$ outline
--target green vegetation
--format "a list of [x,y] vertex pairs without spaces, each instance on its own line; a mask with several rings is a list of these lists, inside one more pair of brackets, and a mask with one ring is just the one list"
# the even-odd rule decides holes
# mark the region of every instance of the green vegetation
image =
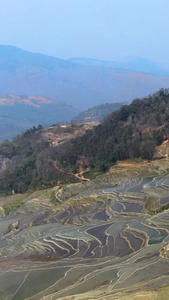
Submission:
[[[147,98],[134,100],[130,105],[123,105],[119,111],[114,112],[110,115],[99,125],[87,130],[85,134],[81,134],[77,136],[76,132],[82,130],[84,125],[73,125],[65,127],[55,126],[43,130],[40,126],[27,131],[21,135],[17,136],[12,142],[7,142],[0,145],[0,160],[8,159],[9,167],[1,173],[0,180],[0,192],[7,192],[14,190],[22,193],[29,189],[46,188],[60,184],[77,182],[83,178],[73,175],[80,172],[86,171],[86,175],[92,178],[98,174],[106,172],[113,165],[119,160],[123,160],[137,158],[151,160],[155,152],[156,146],[160,145],[164,140],[168,139],[169,133],[169,95],[168,90],[160,90],[159,92]],[[50,138],[44,139],[44,133],[50,136],[52,134],[57,139],[58,135],[62,135],[62,138],[52,145]],[[69,135],[75,138],[71,139],[65,137]]]
[[10,198],[8,202],[7,200],[7,203],[3,204],[2,206],[4,210],[5,215],[7,216],[10,212],[15,211],[20,207],[23,207],[24,206],[23,201],[24,200],[26,195],[25,194],[23,195],[17,195],[14,197],[11,196],[11,200]]
[[[35,126],[22,134],[17,136],[12,142],[5,142],[0,145],[0,158],[2,161],[7,159],[9,163],[9,167],[6,168],[0,177],[0,189],[1,193],[9,194],[13,190],[16,192],[24,193],[26,191],[31,189],[42,188],[46,188],[57,185],[58,181],[63,183],[76,182],[77,180],[74,176],[61,172],[55,168],[54,162],[57,158],[55,155],[54,147],[51,148],[50,139],[44,137],[44,134],[46,134],[46,129],[42,130],[41,124],[36,128]],[[60,134],[70,134],[77,130],[78,126],[72,126],[66,128],[56,125],[51,128],[47,131],[54,136],[56,135],[56,138]]]
[[61,260],[61,258],[49,257],[44,257],[40,258],[34,257],[33,256],[32,261],[39,262],[53,262]]
[[59,161],[62,162],[62,167],[67,168],[71,168],[74,173],[78,166],[78,158],[81,156],[85,157],[91,169],[96,169],[103,172],[116,163],[117,160],[122,160],[141,157],[142,159],[151,160],[153,157],[156,147],[161,144],[164,140],[168,138],[169,132],[169,96],[168,92],[162,90],[152,96],[141,100],[137,99],[133,101],[130,105],[123,105],[120,111],[111,114],[99,125],[92,130],[85,132],[87,134],[70,141],[67,147],[63,147],[60,155],[59,156]]
[[152,214],[156,213],[161,211],[161,208],[159,199],[156,197],[150,196],[146,198],[145,209],[148,212]]
[[56,195],[55,191],[52,191],[50,195],[50,201],[54,204],[56,205],[59,201],[58,200],[56,196]]

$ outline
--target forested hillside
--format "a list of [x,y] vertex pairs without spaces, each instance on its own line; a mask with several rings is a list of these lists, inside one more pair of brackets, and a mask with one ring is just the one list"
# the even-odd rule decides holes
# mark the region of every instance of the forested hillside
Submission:
[[78,157],[83,155],[87,160],[90,167],[100,166],[101,170],[106,170],[114,163],[118,160],[122,160],[130,158],[136,158],[140,157],[148,160],[152,159],[156,146],[162,143],[163,140],[168,138],[169,130],[169,95],[167,91],[161,91],[148,98],[134,100],[130,105],[124,105],[119,112],[115,112],[106,118],[103,123],[76,140],[72,140],[69,144],[69,150],[64,148],[59,160],[63,162],[63,166],[72,168],[75,172],[78,165]]
[[[124,105],[120,110],[111,114],[99,125],[92,128],[82,126],[83,130],[78,127],[80,134],[75,134],[77,129],[76,125],[71,125],[66,128],[58,127],[53,127],[52,138],[50,142],[51,133],[51,129],[45,129],[46,136],[43,129],[30,130],[19,136],[12,142],[2,144],[0,148],[1,171],[0,190],[7,190],[24,191],[30,188],[43,187],[55,185],[58,181],[62,183],[76,181],[80,179],[76,174],[88,171],[90,176],[94,176],[95,172],[104,172],[119,160],[123,160],[133,158],[140,158],[148,160],[152,159],[157,146],[169,137],[169,97],[168,90],[162,90],[157,93],[147,98],[134,100],[130,105]],[[63,133],[67,136],[70,131],[73,133],[67,139],[63,134],[59,141],[54,141],[59,137],[59,132]],[[48,135],[48,139],[44,138]]]
[[87,129],[91,128],[93,125],[88,124],[84,125],[70,125],[63,127],[56,125],[43,129],[41,125],[32,128],[19,135],[11,142],[5,142],[0,145],[0,192],[11,193],[12,190],[19,192],[23,192],[31,188],[44,188],[56,185],[60,182],[75,182],[79,180],[72,174],[68,174],[64,172],[60,172],[59,168],[57,168],[56,162],[57,158],[55,153],[55,149],[65,143],[70,139],[85,133]]

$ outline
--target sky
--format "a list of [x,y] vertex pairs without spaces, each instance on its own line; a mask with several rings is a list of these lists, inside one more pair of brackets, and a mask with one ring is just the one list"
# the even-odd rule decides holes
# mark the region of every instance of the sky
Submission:
[[65,59],[79,57],[91,58],[109,60],[117,60],[126,59],[130,57],[141,57],[149,59],[156,62],[169,63],[169,0],[0,0],[0,44],[8,45],[12,45],[28,51],[41,53]]

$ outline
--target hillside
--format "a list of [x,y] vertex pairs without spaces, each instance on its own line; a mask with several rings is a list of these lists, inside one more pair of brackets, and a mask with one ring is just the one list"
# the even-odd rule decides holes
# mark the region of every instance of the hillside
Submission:
[[67,104],[52,100],[48,98],[35,96],[30,96],[26,97],[13,95],[0,95],[0,126],[1,130],[0,135],[0,140],[10,140],[25,130],[42,123],[43,126],[47,126],[61,122],[70,122],[73,117],[78,114],[78,110]]
[[138,158],[140,157],[144,159],[150,160],[152,159],[157,145],[160,145],[164,140],[168,139],[169,133],[169,97],[168,90],[162,90],[157,93],[147,98],[134,100],[130,105],[123,105],[119,111],[113,113],[106,118],[101,125],[99,125],[91,131],[89,131],[83,136],[71,141],[67,148],[62,149],[59,159],[62,163],[63,168],[67,168],[76,172],[78,169],[79,157],[84,157],[88,167],[92,168],[99,171],[105,171],[118,160],[123,160],[131,158]]
[[113,111],[117,110],[121,107],[122,103],[109,103],[100,105],[82,112],[78,115],[79,110],[74,108],[70,105],[52,100],[44,97],[32,96],[25,97],[21,96],[11,95],[0,95],[0,126],[1,130],[0,135],[0,141],[12,140],[17,135],[34,126],[38,126],[40,124],[45,127],[54,124],[67,124],[73,122],[87,122],[100,121]]
[[72,121],[76,123],[79,122],[90,122],[103,120],[105,117],[114,111],[119,110],[123,103],[107,103],[105,104],[99,105],[82,112],[78,115],[73,118]]
[[[26,132],[13,140],[15,141],[2,144],[0,148],[1,175],[0,186],[1,191],[9,191],[13,190],[22,192],[32,187],[34,188],[55,185],[58,181],[65,182],[84,180],[83,172],[86,172],[85,176],[92,177],[101,172],[105,172],[119,160],[124,160],[134,158],[140,158],[150,160],[153,158],[156,147],[169,138],[169,97],[168,90],[162,90],[148,98],[134,100],[130,105],[124,105],[119,111],[111,113],[100,125],[92,127],[93,125],[86,123],[86,125],[72,125],[65,127],[61,127],[55,126],[48,129],[40,130],[35,128]],[[58,143],[54,141],[58,139],[60,133],[64,134]],[[69,139],[64,137],[69,135]],[[51,130],[52,132],[52,141],[51,138]],[[76,130],[78,132],[75,137]],[[76,175],[81,173],[81,176]]]
[[58,102],[62,102],[82,110],[105,103],[120,102],[127,102],[137,97],[142,97],[154,92],[160,88],[164,88],[169,86],[169,77],[168,72],[155,64],[145,60],[131,62],[127,65],[118,62],[114,63],[110,62],[84,64],[82,60],[78,61],[65,60],[40,54],[28,52],[11,46],[6,46],[0,45],[0,95],[9,95],[40,96],[52,99]]
[[54,125],[48,128],[43,129],[40,124],[38,127],[34,127],[17,136],[12,142],[5,142],[0,145],[0,176],[1,180],[0,185],[0,192],[11,193],[12,189],[18,192],[24,192],[30,188],[35,188],[39,187],[44,188],[56,185],[57,183],[76,182],[80,179],[71,172],[66,172],[60,168],[55,153],[55,149],[60,148],[61,145],[67,143],[69,139],[76,138],[77,136],[85,134],[86,130],[92,130],[93,124],[88,123],[86,124],[61,126],[57,125]]

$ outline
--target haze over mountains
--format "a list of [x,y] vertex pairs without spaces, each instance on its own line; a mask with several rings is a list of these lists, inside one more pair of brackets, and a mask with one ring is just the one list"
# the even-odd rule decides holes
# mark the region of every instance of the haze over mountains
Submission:
[[37,96],[41,96],[53,99],[60,102],[64,102],[70,105],[75,106],[82,110],[97,105],[107,102],[122,102],[131,101],[136,97],[141,97],[156,91],[160,88],[164,88],[169,86],[169,70],[166,70],[154,63],[144,59],[138,58],[127,63],[111,62],[89,59],[75,59],[65,60],[40,54],[24,51],[12,46],[6,46],[0,45],[0,94],[9,94],[29,96],[32,95]]
[[[89,108],[106,103],[125,103],[133,100],[133,98],[142,97],[152,93],[160,88],[168,88],[169,84],[169,69],[165,69],[161,66],[148,60],[141,58],[137,58],[124,62],[107,61],[84,58],[74,58],[65,60],[36,53],[33,53],[11,46],[0,45],[0,124],[3,135],[0,136],[0,140],[10,139],[20,132],[40,123],[44,125],[51,125],[58,122],[69,122],[80,112]],[[37,97],[45,99],[44,101],[39,101]]]
[[150,75],[161,76],[169,76],[169,70],[165,69],[157,64],[149,60],[141,58],[142,57],[137,57],[129,60],[129,59],[122,61],[107,61],[94,59],[80,58],[73,58],[69,60],[69,61],[77,63],[84,65],[96,66],[100,66],[112,68],[122,73],[124,73],[127,71],[131,71],[148,74]]

